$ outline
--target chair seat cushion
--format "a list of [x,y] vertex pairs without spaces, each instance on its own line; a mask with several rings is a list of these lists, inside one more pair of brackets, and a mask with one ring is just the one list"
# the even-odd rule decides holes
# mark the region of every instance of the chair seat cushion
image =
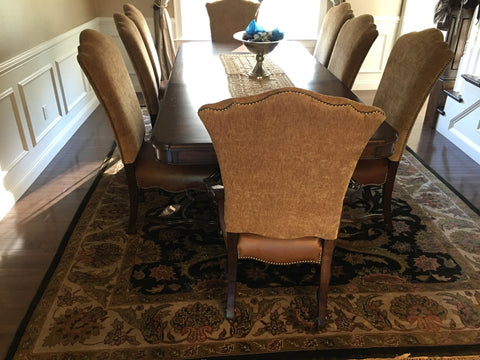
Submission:
[[135,162],[135,171],[138,187],[143,188],[154,188],[158,187],[170,192],[179,192],[192,189],[206,190],[206,186],[203,180],[209,176],[217,170],[217,165],[172,165],[166,164],[156,159],[153,146],[146,141],[142,146]]
[[320,263],[323,246],[323,241],[316,237],[307,237],[295,239],[287,239],[271,238],[249,233],[243,233],[239,235],[238,246],[238,258],[248,258],[262,261],[267,263],[284,265],[298,263]]

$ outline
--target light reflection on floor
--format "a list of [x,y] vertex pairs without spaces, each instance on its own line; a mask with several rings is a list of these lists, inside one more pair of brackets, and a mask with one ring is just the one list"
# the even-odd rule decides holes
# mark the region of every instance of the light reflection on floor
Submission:
[[[98,172],[98,162],[93,162],[80,165],[59,176],[55,177],[36,189],[28,191],[5,215],[0,222],[0,264],[2,257],[17,251],[24,249],[24,239],[22,229],[26,224],[32,221],[41,221],[48,222],[53,221],[51,218],[51,208],[58,203],[71,194],[77,189],[94,178]],[[2,208],[5,207],[2,200]]]

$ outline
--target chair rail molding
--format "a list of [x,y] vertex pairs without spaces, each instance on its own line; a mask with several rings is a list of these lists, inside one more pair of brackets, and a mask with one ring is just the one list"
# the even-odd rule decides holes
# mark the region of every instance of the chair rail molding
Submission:
[[40,44],[20,54],[0,63],[0,213],[0,220],[28,188],[98,105],[98,100],[86,80],[76,60],[79,33],[86,28],[99,29],[99,19],[94,19]]

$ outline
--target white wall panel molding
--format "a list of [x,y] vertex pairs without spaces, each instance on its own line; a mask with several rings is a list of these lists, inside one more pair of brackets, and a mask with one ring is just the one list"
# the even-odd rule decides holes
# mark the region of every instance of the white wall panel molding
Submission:
[[63,114],[60,104],[55,77],[52,66],[48,65],[19,82],[19,91],[31,140],[33,146],[36,146],[41,139],[61,120]]
[[87,94],[88,89],[86,86],[83,73],[76,59],[77,51],[75,51],[55,61],[60,85],[65,113],[67,113],[73,109]]
[[28,147],[21,123],[20,115],[14,94],[13,89],[11,88],[0,94],[0,112],[2,115],[2,120],[0,123],[0,171],[7,172],[11,170],[27,153]]
[[56,155],[89,116],[97,107],[99,103],[95,96],[81,107],[75,117],[62,128],[55,136],[54,141],[48,142],[42,140],[42,151],[35,154],[37,156],[31,156],[33,152],[28,153],[27,162],[22,162],[14,168],[15,172],[9,179],[10,181],[4,183],[8,186],[10,191],[14,196],[16,200],[24,193],[33,182],[53,159]]
[[[1,176],[0,187],[0,199],[18,199],[28,188],[58,152],[94,110],[98,105],[98,100],[85,78],[76,60],[79,34],[85,28],[100,29],[99,19],[94,19],[10,59],[0,64],[0,172]],[[8,209],[0,200],[0,220]],[[14,203],[9,201],[10,206]]]

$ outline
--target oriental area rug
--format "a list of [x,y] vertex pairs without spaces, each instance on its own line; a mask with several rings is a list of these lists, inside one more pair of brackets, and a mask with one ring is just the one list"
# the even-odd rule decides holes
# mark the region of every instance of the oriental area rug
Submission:
[[[63,253],[10,352],[10,359],[205,359],[222,358],[281,359],[346,359],[369,358],[424,359],[475,359],[480,352],[480,222],[478,213],[467,205],[407,151],[398,172],[393,203],[394,231],[386,233],[382,220],[343,225],[335,251],[328,303],[327,327],[323,329],[314,329],[317,275],[316,265],[274,266],[252,261],[240,261],[239,266],[235,319],[230,321],[224,318],[226,295],[226,250],[216,223],[216,210],[207,194],[198,193],[187,214],[196,220],[190,224],[165,225],[153,219],[165,205],[182,201],[184,194],[173,195],[157,191],[149,191],[139,208],[138,235],[127,235],[128,194],[121,162],[113,156],[66,242]],[[364,212],[367,206],[360,197],[347,209],[354,214]],[[378,201],[379,191],[373,194]]]

